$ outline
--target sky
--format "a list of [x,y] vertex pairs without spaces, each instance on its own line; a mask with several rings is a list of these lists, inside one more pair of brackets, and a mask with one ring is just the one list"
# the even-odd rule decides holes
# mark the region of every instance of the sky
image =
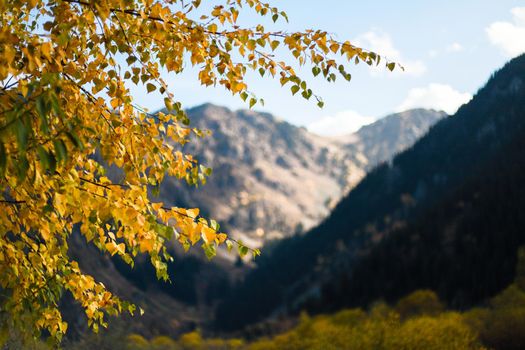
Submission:
[[[340,78],[335,84],[310,77],[309,82],[314,91],[323,98],[325,105],[321,110],[314,101],[306,101],[298,95],[292,96],[288,88],[281,89],[278,81],[248,76],[249,88],[266,101],[264,106],[257,105],[254,109],[272,113],[277,117],[321,135],[334,136],[350,133],[388,114],[412,108],[431,108],[453,114],[461,104],[468,102],[494,71],[501,67],[510,59],[525,51],[525,1],[509,0],[411,0],[389,1],[385,0],[367,1],[337,0],[273,0],[271,4],[287,12],[290,22],[280,24],[282,29],[288,31],[315,28],[326,30],[342,41],[349,40],[354,44],[381,54],[405,67],[405,71],[390,72],[381,67],[371,68],[365,65],[351,66],[352,79],[349,83]],[[234,109],[249,108],[243,101],[220,88],[206,88],[199,85],[195,71],[190,68],[181,75],[168,74],[164,76],[176,98],[187,108],[209,102]],[[160,95],[146,93],[142,86],[132,89],[136,103],[151,110],[163,107],[163,100]],[[240,19],[242,24],[253,24],[258,18],[241,14]]]

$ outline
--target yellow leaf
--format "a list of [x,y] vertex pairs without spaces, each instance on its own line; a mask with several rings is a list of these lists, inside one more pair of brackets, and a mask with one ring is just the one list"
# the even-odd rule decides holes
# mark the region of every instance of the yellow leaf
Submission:
[[143,239],[139,241],[139,248],[141,252],[149,252],[153,251],[154,243],[155,242],[151,239],[147,238],[148,239]]
[[46,58],[46,59],[50,61],[52,60],[51,53],[51,44],[48,42],[46,42],[41,45],[40,49],[42,53]]
[[109,242],[105,244],[105,246],[108,251],[112,256],[117,252],[117,248],[114,242]]
[[136,218],[137,222],[140,226],[144,226],[145,222],[145,219],[143,215],[139,213]]
[[192,245],[193,245],[199,241],[201,237],[201,232],[202,224],[198,223],[193,223],[190,228],[190,231],[188,232],[188,236]]
[[163,204],[162,202],[158,203],[152,203],[152,206],[155,211],[158,211],[162,208]]
[[214,242],[217,237],[217,235],[216,231],[207,226],[203,226],[202,229],[202,237],[205,243],[210,244]]
[[333,43],[330,45],[330,49],[333,53],[337,53],[339,51],[340,45],[337,43]]
[[113,109],[116,109],[119,105],[119,99],[116,98],[112,98],[110,103]]
[[190,217],[194,219],[197,217],[198,217],[200,211],[199,208],[195,208],[191,209],[188,209],[186,210],[186,214]]
[[221,244],[225,242],[227,238],[227,235],[223,233],[219,233],[217,236],[217,241],[218,239],[219,244]]

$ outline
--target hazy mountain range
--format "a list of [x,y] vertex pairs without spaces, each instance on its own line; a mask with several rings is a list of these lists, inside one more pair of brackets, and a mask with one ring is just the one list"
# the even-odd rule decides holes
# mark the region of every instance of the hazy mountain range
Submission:
[[270,114],[246,110],[233,111],[216,105],[206,104],[188,110],[192,126],[212,131],[212,136],[194,140],[185,146],[185,151],[196,156],[203,163],[213,168],[213,173],[206,185],[198,188],[192,188],[176,180],[167,180],[160,191],[164,202],[201,208],[203,212],[217,220],[227,232],[253,246],[259,246],[263,241],[285,237],[308,229],[319,223],[347,191],[356,185],[370,169],[410,146],[446,113],[431,110],[417,109],[390,115],[362,128],[353,134],[335,138],[321,137],[279,119]]

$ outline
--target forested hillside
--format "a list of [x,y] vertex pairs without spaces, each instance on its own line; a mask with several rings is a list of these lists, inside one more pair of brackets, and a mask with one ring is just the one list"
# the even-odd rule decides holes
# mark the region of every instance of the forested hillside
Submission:
[[163,336],[147,337],[137,334],[130,334],[129,330],[117,325],[115,330],[96,336],[91,334],[78,342],[72,343],[67,347],[76,350],[89,350],[96,346],[100,350],[111,350],[117,347],[130,350],[219,350],[226,349],[249,350],[263,350],[286,349],[294,350],[357,349],[397,350],[402,349],[467,349],[476,350],[488,349],[515,350],[522,349],[525,343],[525,249],[521,248],[519,254],[517,273],[514,282],[483,305],[460,312],[448,309],[432,290],[417,290],[391,303],[377,301],[367,309],[357,308],[339,310],[335,313],[310,316],[305,312],[296,320],[281,321],[280,326],[284,331],[276,331],[277,324],[258,330],[267,332],[261,336],[244,338],[236,337],[212,337],[198,329],[186,333],[178,337]]
[[455,115],[441,121],[410,149],[397,156],[391,164],[383,164],[373,170],[340,202],[327,220],[304,236],[290,238],[273,247],[258,263],[258,268],[249,275],[218,311],[217,325],[231,330],[273,315],[286,314],[306,307],[315,310],[329,310],[344,306],[364,305],[377,298],[392,300],[417,288],[434,288],[451,306],[462,307],[479,302],[505,287],[513,276],[517,246],[524,243],[525,222],[522,215],[525,193],[520,188],[524,179],[525,73],[525,55],[513,60],[495,74],[467,105],[461,107]]

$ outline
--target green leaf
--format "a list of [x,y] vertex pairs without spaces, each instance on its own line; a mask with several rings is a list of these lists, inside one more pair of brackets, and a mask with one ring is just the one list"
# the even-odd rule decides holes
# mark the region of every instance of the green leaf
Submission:
[[210,222],[210,228],[211,228],[216,231],[218,232],[220,228],[220,226],[215,220],[211,219]]
[[137,60],[136,56],[132,55],[134,56],[129,56],[126,60],[126,61],[128,64],[129,65],[130,65],[137,61]]
[[170,98],[166,97],[165,99],[164,97],[164,103],[167,110],[170,111],[174,110],[174,108]]
[[54,139],[53,142],[58,163],[59,162],[63,162],[64,164],[67,160],[68,154],[67,156],[67,151],[66,147],[64,143],[61,139]]
[[240,247],[239,248],[239,254],[241,258],[243,258],[247,255],[249,251],[247,247],[246,246],[242,246]]
[[181,121],[183,125],[188,126],[190,125],[190,121],[185,112],[182,112],[180,120]]
[[148,83],[146,86],[148,93],[152,92],[156,90],[156,86],[151,83]]
[[249,103],[249,107],[251,108],[256,104],[257,100],[255,98],[251,98]]
[[48,108],[42,95],[38,97],[36,103],[36,107],[37,111],[40,116],[47,116]]
[[291,88],[291,91],[294,96],[300,89],[301,88],[297,85],[293,85]]
[[302,92],[302,94],[303,98],[307,99],[307,100],[311,98],[312,94],[313,93],[311,89],[309,89]]
[[172,238],[176,236],[176,232],[174,228],[170,226],[167,226],[166,229],[166,238],[168,241],[172,239]]
[[392,71],[393,71],[395,67],[395,63],[394,62],[390,62],[392,63],[389,63],[386,65],[389,70]]
[[200,171],[206,176],[211,176],[212,172],[212,168],[207,167],[201,164],[199,167],[200,167]]
[[66,134],[67,136],[75,147],[82,151],[84,148],[84,146],[82,142],[78,136],[75,133],[71,132],[66,132]]
[[50,167],[50,163],[51,163],[49,155],[45,148],[40,145],[37,148],[37,152],[39,159],[39,161],[41,165],[44,170],[48,170]]
[[93,209],[90,213],[89,217],[88,218],[89,222],[93,223],[94,225],[98,220],[98,216],[96,211],[94,210]]
[[16,164],[17,168],[17,177],[19,182],[23,182],[27,176],[27,172],[29,168],[29,163],[27,158],[25,154],[21,154],[18,159]]
[[207,258],[210,259],[211,259],[216,256],[216,249],[215,245],[211,244],[203,244],[202,247],[204,251]]
[[28,133],[27,127],[25,125],[19,118],[15,123],[16,135],[19,148],[20,151],[25,151],[26,147],[27,147]]
[[155,231],[158,235],[162,237],[166,237],[167,233],[167,226],[159,224],[153,223],[152,226],[154,227]]
[[54,174],[56,172],[56,168],[57,162],[55,157],[52,152],[50,152],[48,153],[49,159],[49,170],[51,174]]
[[239,244],[238,248],[238,252],[241,258],[242,258],[247,255],[249,251],[248,247],[247,247],[243,245]]
[[36,109],[38,113],[40,121],[40,125],[41,129],[44,134],[49,134],[49,127],[47,119],[48,109],[47,105],[44,100],[42,96],[39,96],[36,102]]

